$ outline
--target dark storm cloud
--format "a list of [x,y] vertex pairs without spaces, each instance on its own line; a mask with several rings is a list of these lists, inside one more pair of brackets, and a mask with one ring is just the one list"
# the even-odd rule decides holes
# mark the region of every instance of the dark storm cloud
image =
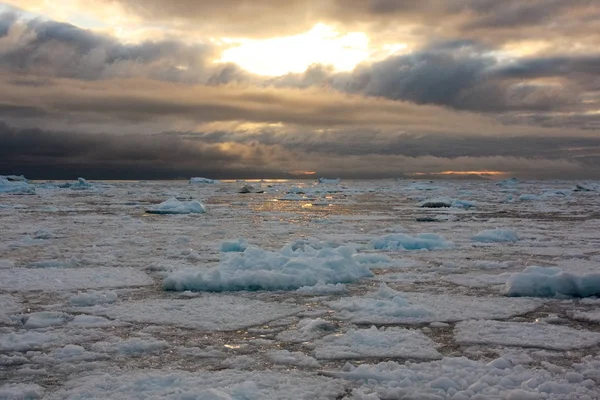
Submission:
[[71,132],[56,132],[37,129],[16,129],[0,121],[0,173],[9,174],[14,173],[25,174],[32,178],[49,179],[73,179],[80,175],[86,175],[93,179],[169,179],[200,174],[223,177],[239,176],[258,177],[282,172],[264,167],[269,153],[255,146],[241,146],[230,151],[224,150],[217,145],[186,141],[176,137],[161,137],[141,135],[82,134]]
[[526,177],[600,177],[600,170],[596,161],[589,162],[594,155],[589,155],[576,161],[546,158],[528,158],[516,156],[483,156],[464,155],[452,157],[425,151],[428,141],[434,149],[443,145],[434,138],[407,138],[407,145],[421,141],[416,147],[421,147],[423,154],[416,156],[397,154],[340,154],[328,152],[326,141],[321,142],[321,136],[313,132],[311,137],[315,145],[313,149],[287,149],[278,144],[230,142],[231,137],[223,136],[223,140],[200,140],[173,133],[165,135],[119,135],[48,131],[39,129],[17,129],[0,122],[0,174],[23,174],[34,179],[71,179],[82,176],[92,179],[168,179],[198,175],[219,178],[283,178],[292,176],[289,171],[302,170],[317,171],[319,175],[349,178],[391,178],[413,173],[433,173],[448,170],[489,170],[504,171],[508,174]]
[[[304,73],[287,75],[270,81],[273,85],[299,87],[319,86],[362,95],[409,101],[419,104],[436,104],[459,109],[489,112],[551,110],[578,103],[577,88],[571,86],[584,76],[591,78],[600,76],[600,70],[595,69],[595,58],[590,57],[582,59],[574,58],[531,59],[504,65],[495,58],[481,54],[478,46],[470,42],[450,42],[443,44],[439,43],[423,51],[389,58],[379,62],[359,65],[352,73],[336,73],[321,66],[313,66]],[[574,75],[573,82],[566,81],[559,86],[530,82],[530,78],[537,78],[543,76],[564,77]]]

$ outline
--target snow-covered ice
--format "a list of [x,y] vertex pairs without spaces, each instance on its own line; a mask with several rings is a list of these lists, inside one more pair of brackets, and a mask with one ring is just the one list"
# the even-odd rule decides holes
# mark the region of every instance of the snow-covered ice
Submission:
[[432,341],[419,330],[390,327],[378,329],[374,326],[369,329],[353,329],[342,335],[329,335],[316,342],[315,357],[319,359],[351,359],[374,358],[398,358],[421,359],[436,359],[441,358]]
[[473,344],[492,345],[499,345],[542,348],[552,350],[570,350],[594,346],[600,343],[600,333],[574,329],[569,327],[539,322],[531,322],[475,321],[464,321],[457,324],[455,328],[455,335],[457,343],[465,345]]
[[378,250],[427,250],[446,249],[451,248],[453,244],[441,236],[440,235],[428,233],[415,236],[411,236],[406,234],[397,233],[387,235],[371,240],[369,244],[370,248]]
[[568,272],[564,272],[561,268],[555,267],[548,267],[530,266],[520,273],[513,274],[509,279],[505,286],[504,291],[507,296],[551,297],[558,296],[590,297],[600,295],[600,273],[576,274]]
[[[83,399],[334,399],[487,399],[596,400],[600,391],[599,293],[600,221],[594,211],[600,207],[597,181],[580,183],[555,181],[467,181],[354,180],[320,183],[313,180],[221,182],[217,184],[189,184],[189,180],[152,182],[42,182],[10,177],[0,183],[15,193],[0,193],[0,398]],[[161,216],[145,213],[168,198],[184,204],[199,198],[210,210],[197,218],[190,215]],[[435,199],[446,199],[451,207],[429,208],[417,205]],[[249,184],[266,195],[239,194],[240,186]]]
[[382,284],[378,291],[362,297],[349,297],[327,303],[338,313],[334,316],[342,320],[346,320],[359,324],[412,324],[439,321],[444,322],[471,319],[495,319],[506,318],[532,311],[539,307],[542,303],[534,299],[491,297],[481,297],[458,295],[440,295],[420,293],[405,293],[398,292]]
[[39,270],[40,269],[16,268],[0,269],[0,290],[12,292],[44,290],[42,291],[57,291],[77,289],[109,288],[150,285],[153,281],[143,271],[127,268],[96,267],[96,268],[62,269],[51,268]]
[[201,202],[197,200],[185,201],[181,201],[174,197],[173,197],[157,205],[146,210],[147,213],[156,214],[201,214],[206,212],[206,208]]
[[187,269],[174,272],[163,281],[164,290],[224,291],[247,290],[291,290],[319,284],[332,284],[352,282],[362,278],[372,276],[371,271],[354,260],[352,256],[353,250],[345,247],[316,249],[307,246],[302,249],[293,250],[291,246],[285,246],[277,252],[267,251],[254,246],[250,246],[241,252],[224,254],[219,266],[206,270],[202,269],[194,270]]
[[519,236],[515,231],[506,229],[494,229],[492,230],[484,230],[479,232],[471,238],[472,240],[478,242],[515,242],[519,240]]
[[86,312],[106,316],[112,319],[130,322],[169,325],[208,331],[229,331],[262,324],[276,319],[298,313],[302,308],[297,306],[266,302],[225,295],[210,295],[208,296],[186,300],[171,300],[163,299],[134,301],[113,305],[108,307],[102,306],[83,308]]

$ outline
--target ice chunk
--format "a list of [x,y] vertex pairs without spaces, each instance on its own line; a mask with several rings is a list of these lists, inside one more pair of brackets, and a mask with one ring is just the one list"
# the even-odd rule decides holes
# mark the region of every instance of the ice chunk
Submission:
[[481,231],[471,238],[472,240],[478,242],[515,242],[519,240],[518,234],[514,231],[505,229],[494,229],[492,230],[485,230]]
[[299,288],[296,292],[302,295],[309,295],[320,296],[329,295],[342,294],[347,292],[347,288],[345,284],[338,283],[336,284],[326,284],[318,283],[314,286],[304,286]]
[[338,178],[334,179],[329,179],[321,177],[322,178],[318,178],[318,183],[323,184],[338,184],[342,181]]
[[392,262],[392,258],[387,255],[383,254],[369,253],[359,253],[353,255],[354,260],[361,264],[369,264],[388,263]]
[[153,207],[146,210],[147,213],[156,214],[201,214],[206,212],[206,208],[201,202],[197,200],[187,201],[180,201],[173,197]]
[[418,235],[414,237],[406,234],[399,233],[395,234],[389,234],[376,239],[371,240],[369,243],[369,248],[380,250],[419,250],[423,249],[427,250],[446,249],[451,248],[453,244],[437,234],[427,233]]
[[66,324],[72,317],[66,313],[58,312],[52,312],[49,311],[45,312],[41,312],[26,314],[21,317],[24,322],[24,327],[27,329],[34,329],[45,328],[53,326],[57,326]]
[[221,252],[241,252],[245,251],[248,246],[248,244],[246,240],[242,239],[236,239],[238,240],[233,240],[223,241],[221,244]]
[[81,292],[76,295],[71,296],[69,299],[69,304],[75,306],[92,306],[98,304],[109,304],[113,303],[117,301],[117,295],[115,292],[107,291],[90,291],[88,292]]
[[163,289],[169,290],[183,291],[187,290],[200,291],[263,290],[293,290],[305,286],[313,286],[318,283],[329,284],[352,282],[364,277],[369,277],[373,275],[369,269],[357,263],[352,257],[352,249],[344,247],[333,248],[313,249],[307,246],[303,249],[293,250],[290,246],[286,246],[277,252],[267,251],[250,245],[245,251],[238,253],[227,253],[218,266],[208,270],[191,269],[176,271],[169,275],[163,282]]
[[79,177],[77,181],[78,182],[70,183],[66,183],[58,185],[61,188],[68,188],[72,190],[85,190],[93,188],[93,185],[89,183],[86,179]]
[[122,321],[168,325],[205,330],[229,331],[261,324],[300,312],[302,308],[295,306],[276,303],[272,303],[232,296],[208,295],[208,296],[186,300],[153,299],[149,300],[132,301],[107,307],[93,307],[85,310],[93,313]]
[[508,296],[541,297],[567,296],[574,297],[587,297],[600,295],[600,273],[583,274],[579,275],[567,272],[563,272],[560,268],[554,267],[547,268],[535,266],[527,267],[522,273],[513,274],[509,279],[504,288],[504,293]]
[[21,180],[14,181],[9,179],[5,176],[0,176],[0,194],[11,194],[22,195],[35,194],[35,187],[26,181],[19,181]]
[[465,345],[483,344],[541,348],[551,350],[570,350],[594,346],[600,343],[600,333],[570,328],[566,326],[554,325],[543,323],[530,323],[487,321],[465,321],[457,324],[455,328],[455,339],[457,343]]
[[315,355],[316,359],[353,359],[383,357],[390,358],[433,359],[438,359],[442,357],[436,350],[432,341],[420,331],[400,328],[378,329],[374,326],[369,329],[353,329],[342,335],[329,335],[316,343]]
[[192,184],[215,184],[220,182],[217,180],[201,177],[191,177],[189,183]]
[[16,332],[5,334],[0,334],[0,351],[5,352],[25,352],[31,350],[41,349],[52,343],[57,341],[56,335],[49,333],[33,331],[27,331],[16,333]]
[[277,339],[281,341],[300,343],[313,340],[321,337],[329,333],[338,329],[337,325],[331,322],[319,318],[315,319],[308,319],[308,318],[300,321],[297,325],[297,330],[285,331],[277,335]]
[[120,287],[149,285],[154,282],[142,271],[129,268],[96,267],[96,268],[61,269],[36,269],[18,268],[0,269],[0,290],[13,292],[42,290],[51,291],[111,287]]

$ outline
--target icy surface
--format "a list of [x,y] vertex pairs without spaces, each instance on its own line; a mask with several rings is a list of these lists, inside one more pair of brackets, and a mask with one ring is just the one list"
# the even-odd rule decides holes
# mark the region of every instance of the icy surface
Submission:
[[435,348],[433,342],[419,330],[396,328],[378,329],[374,326],[369,329],[354,329],[342,335],[329,335],[316,343],[315,355],[316,359],[350,359],[373,358],[398,358],[421,359],[437,359],[442,357]]
[[212,184],[219,183],[219,181],[212,179],[201,177],[192,177],[189,182],[192,184],[195,183],[208,184]]
[[515,231],[504,229],[495,229],[493,230],[485,230],[481,231],[472,237],[472,240],[478,242],[515,242],[519,239],[518,235]]
[[362,297],[353,297],[336,300],[328,304],[337,311],[337,318],[360,324],[407,324],[439,321],[444,322],[468,319],[493,319],[506,318],[532,311],[539,307],[542,303],[533,299],[486,298],[470,296],[463,296],[437,295],[418,293],[403,293],[393,290],[382,284],[378,292]]
[[[513,366],[504,359],[500,358],[488,363],[462,358],[445,358],[441,360],[417,364],[413,363],[403,365],[393,362],[386,362],[374,365],[361,365],[347,372],[334,372],[330,375],[353,381],[362,384],[361,388],[354,390],[351,398],[363,400],[380,399],[475,399],[540,400],[544,399],[559,400],[596,399],[598,391],[595,382],[591,380],[569,378],[568,373],[542,369],[530,370],[519,365]],[[579,368],[588,374],[600,372],[597,365],[583,365]]]
[[307,245],[304,249],[293,250],[289,245],[276,252],[267,251],[251,245],[242,252],[230,254],[222,259],[219,266],[208,270],[186,270],[174,272],[163,281],[164,290],[225,291],[248,290],[290,290],[319,284],[332,284],[352,282],[364,277],[372,276],[371,270],[357,263],[353,258],[351,249],[344,247],[316,250]]
[[397,233],[388,235],[372,240],[369,244],[371,248],[378,250],[426,250],[447,249],[452,247],[452,243],[437,234],[432,234],[428,233],[418,235],[414,237],[406,234]]
[[522,273],[518,273],[511,276],[505,286],[504,291],[507,296],[553,297],[559,295],[565,296],[584,297],[596,296],[600,295],[600,273],[580,274],[576,274],[568,272],[563,272],[562,269],[555,267],[544,267],[532,266],[526,268]]
[[461,344],[484,344],[542,348],[552,350],[569,350],[594,346],[600,343],[600,333],[574,329],[569,327],[544,323],[507,322],[495,321],[464,321],[457,324],[455,330],[456,341]]
[[226,371],[193,373],[169,370],[148,370],[117,374],[93,375],[66,382],[65,387],[48,396],[48,400],[100,399],[105,400],[130,400],[144,398],[215,400],[230,400],[237,399],[260,400],[311,399],[320,400],[337,399],[346,392],[343,383],[322,377],[296,372],[283,373],[279,372],[254,372]]
[[206,208],[201,202],[196,200],[186,201],[181,201],[173,197],[153,207],[147,209],[146,212],[153,214],[201,214],[206,212]]
[[[598,399],[600,376],[598,273],[600,266],[599,182],[527,181],[430,181],[388,180],[320,183],[311,180],[220,182],[216,184],[189,184],[188,180],[152,182],[37,182],[10,176],[1,186],[20,189],[0,194],[0,398],[197,399],[452,399],[503,399],[585,400]],[[171,197],[183,202],[199,198],[211,211],[200,215],[158,215],[144,212]],[[221,292],[163,290],[163,281],[176,277],[177,286],[193,285],[197,276]],[[449,198],[451,207],[417,207],[423,201]],[[256,190],[239,194],[242,185],[252,185]],[[486,241],[472,240],[480,232]]]
[[264,323],[275,319],[294,314],[303,309],[296,306],[252,300],[239,297],[220,295],[213,295],[186,300],[166,300],[162,299],[133,301],[108,307],[87,308],[88,311],[114,319],[131,322],[170,325],[209,331],[209,330],[230,331]]
[[140,286],[152,284],[152,280],[142,271],[126,268],[118,268],[98,267],[96,268],[64,269],[34,269],[18,268],[0,269],[0,290],[13,292],[42,290],[47,291],[57,291],[77,289]]

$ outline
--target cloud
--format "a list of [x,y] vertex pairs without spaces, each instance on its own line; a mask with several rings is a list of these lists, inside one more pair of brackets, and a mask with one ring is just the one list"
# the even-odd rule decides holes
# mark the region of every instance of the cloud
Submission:
[[[17,129],[0,122],[0,174],[16,173],[39,179],[71,179],[82,175],[91,179],[169,179],[199,175],[225,179],[243,178],[292,177],[289,172],[295,170],[316,170],[319,175],[349,178],[392,178],[411,173],[434,173],[447,170],[469,171],[484,170],[504,171],[511,175],[539,178],[560,176],[567,178],[600,177],[600,169],[597,163],[591,165],[575,160],[505,156],[468,156],[450,157],[426,155],[410,156],[399,154],[338,154],[329,152],[317,145],[316,150],[288,149],[278,144],[240,143],[226,141],[211,143],[174,134],[166,135],[119,135],[48,131],[39,129]],[[312,141],[319,143],[320,135],[312,135]]]

